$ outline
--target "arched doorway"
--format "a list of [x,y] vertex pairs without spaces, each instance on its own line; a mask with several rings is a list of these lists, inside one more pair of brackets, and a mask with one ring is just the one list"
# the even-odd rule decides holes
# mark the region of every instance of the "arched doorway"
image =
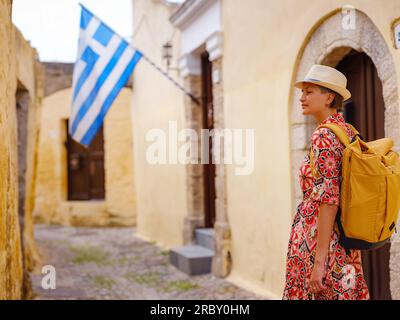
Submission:
[[[363,137],[368,141],[379,139],[385,137],[385,132],[384,128],[385,122],[385,112],[384,101],[382,93],[382,85],[377,73],[377,71],[370,57],[363,52],[358,52],[352,49],[338,64],[336,68],[345,74],[348,80],[348,87],[353,96],[345,103],[344,114],[346,121],[354,125],[360,132]],[[368,252],[364,251],[362,255],[364,273],[370,293],[371,299],[376,300],[383,300],[391,299],[390,286],[390,271],[389,267],[390,253],[390,243],[382,248]]]

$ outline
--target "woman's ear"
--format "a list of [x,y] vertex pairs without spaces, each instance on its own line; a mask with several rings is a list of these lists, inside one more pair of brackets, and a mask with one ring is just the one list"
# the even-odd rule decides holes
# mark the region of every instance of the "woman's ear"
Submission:
[[336,96],[336,94],[334,93],[329,92],[328,94],[327,101],[327,105],[331,105],[333,102]]

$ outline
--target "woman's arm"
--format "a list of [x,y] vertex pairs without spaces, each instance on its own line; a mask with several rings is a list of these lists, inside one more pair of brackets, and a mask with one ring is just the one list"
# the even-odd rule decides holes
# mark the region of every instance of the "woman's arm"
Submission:
[[330,241],[332,232],[334,227],[335,220],[338,209],[338,205],[331,205],[324,203],[320,204],[318,219],[316,252],[313,271],[312,272],[310,282],[310,287],[312,291],[317,292],[325,289],[322,283],[322,280],[325,274],[325,260],[328,254]]
[[338,206],[321,203],[318,217],[317,238],[316,254],[315,259],[315,263],[320,263],[324,264],[329,249],[329,245],[334,225],[336,216],[338,210]]
[[328,253],[330,241],[340,201],[340,179],[342,155],[338,148],[340,142],[331,130],[324,128],[319,128],[312,136],[313,166],[315,169],[313,183],[313,191],[310,196],[311,200],[319,203],[319,209],[318,218],[316,252],[314,264],[310,280],[310,287],[311,291],[316,292],[323,290],[322,280],[325,275],[325,261]]

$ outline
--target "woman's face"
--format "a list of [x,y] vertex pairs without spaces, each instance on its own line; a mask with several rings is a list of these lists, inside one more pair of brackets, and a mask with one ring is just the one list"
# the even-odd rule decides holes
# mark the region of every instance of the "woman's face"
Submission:
[[323,112],[327,109],[334,98],[334,94],[330,93],[325,93],[321,92],[319,86],[314,84],[304,82],[302,89],[302,94],[300,100],[303,112],[303,115],[315,115],[319,114]]

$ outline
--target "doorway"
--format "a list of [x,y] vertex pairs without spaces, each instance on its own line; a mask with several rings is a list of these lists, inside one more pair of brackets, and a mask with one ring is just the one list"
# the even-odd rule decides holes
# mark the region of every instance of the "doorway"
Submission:
[[17,131],[18,168],[18,217],[20,229],[20,236],[22,256],[22,268],[23,276],[22,295],[24,298],[28,297],[31,290],[31,285],[30,276],[27,268],[25,254],[25,241],[24,237],[25,231],[25,214],[26,208],[25,204],[26,192],[26,179],[27,163],[28,141],[28,123],[29,109],[30,95],[26,88],[18,81],[16,96]]
[[[364,139],[368,141],[379,139],[385,136],[384,124],[385,122],[384,113],[385,107],[382,92],[382,84],[378,76],[374,63],[368,55],[362,52],[351,50],[339,63],[336,68],[346,76],[348,81],[347,85],[352,95],[351,99],[345,102],[343,113],[346,121],[356,127]],[[374,251],[362,251],[362,260],[364,273],[370,293],[371,299],[376,300],[386,300],[391,299],[390,286],[390,271],[389,267],[390,253],[390,242],[381,248]]]
[[[213,93],[212,92],[213,88],[212,79],[212,64],[209,58],[208,52],[204,52],[201,56],[202,78],[202,117],[203,121],[202,128],[211,131],[214,127]],[[208,153],[209,164],[204,164],[204,199],[205,221],[205,228],[213,228],[215,221],[215,201],[216,197],[215,182],[215,164],[212,163],[212,138],[208,137],[208,150],[203,150]]]

